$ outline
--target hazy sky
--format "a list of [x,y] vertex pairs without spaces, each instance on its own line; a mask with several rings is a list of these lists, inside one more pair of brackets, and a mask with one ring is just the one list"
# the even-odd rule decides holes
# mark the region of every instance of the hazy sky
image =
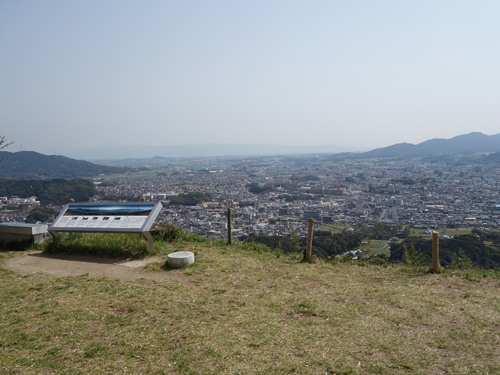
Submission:
[[289,145],[333,144],[368,149],[403,142],[418,143],[431,138],[448,138],[476,130],[489,135],[500,132],[500,0],[366,0],[320,1],[266,0],[134,1],[118,0],[52,1],[0,0],[0,134],[15,142],[7,151],[32,150],[49,154],[96,146],[225,143],[259,143]]

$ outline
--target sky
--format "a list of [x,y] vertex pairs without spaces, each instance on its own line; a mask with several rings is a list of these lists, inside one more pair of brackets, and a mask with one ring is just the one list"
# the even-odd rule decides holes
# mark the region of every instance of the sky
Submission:
[[494,0],[302,0],[204,0],[162,1],[96,0],[76,1],[0,0],[0,134],[14,142],[6,151],[30,150],[48,154],[71,155],[72,150],[116,146],[150,146],[220,143],[231,144],[336,145],[365,150],[402,142],[417,143],[434,138],[449,138],[472,131],[491,135],[500,133],[500,1]]

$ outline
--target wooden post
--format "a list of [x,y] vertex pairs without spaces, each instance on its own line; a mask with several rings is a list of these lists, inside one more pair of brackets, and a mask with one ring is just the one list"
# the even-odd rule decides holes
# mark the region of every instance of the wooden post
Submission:
[[313,235],[314,221],[311,217],[308,222],[308,226],[307,245],[305,255],[305,259],[308,263],[312,263],[312,247]]
[[439,234],[437,231],[433,231],[432,234],[432,272],[435,273],[439,273],[440,269],[439,258]]
[[232,243],[232,215],[231,208],[228,208],[227,211],[227,220],[228,238],[228,245],[231,245]]

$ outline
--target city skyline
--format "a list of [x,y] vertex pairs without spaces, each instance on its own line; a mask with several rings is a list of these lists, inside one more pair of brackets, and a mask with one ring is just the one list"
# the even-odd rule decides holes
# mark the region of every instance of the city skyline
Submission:
[[207,2],[189,1],[180,3],[155,1],[140,4],[132,1],[68,3],[56,1],[0,4],[0,47],[3,57],[0,61],[0,134],[14,142],[6,151],[30,150],[48,154],[71,155],[71,151],[103,147],[222,144],[257,144],[299,146],[330,145],[352,151],[364,151],[403,142],[416,144],[432,138],[448,138],[472,132],[497,135],[500,111],[495,101],[500,95],[500,50],[492,48],[500,36],[500,27],[495,19],[500,9],[500,3],[453,1],[406,3],[388,0],[377,2],[344,2],[330,1],[290,2],[286,1],[239,3],[224,1]]

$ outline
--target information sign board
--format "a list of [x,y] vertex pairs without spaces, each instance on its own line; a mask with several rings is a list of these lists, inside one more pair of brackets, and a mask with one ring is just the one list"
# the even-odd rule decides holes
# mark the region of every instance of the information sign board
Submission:
[[138,233],[143,234],[151,245],[152,243],[152,237],[149,231],[161,210],[163,205],[159,202],[137,202],[133,203],[111,202],[105,203],[72,203],[65,205],[51,226],[49,226],[48,231],[55,236],[60,232],[85,232]]

